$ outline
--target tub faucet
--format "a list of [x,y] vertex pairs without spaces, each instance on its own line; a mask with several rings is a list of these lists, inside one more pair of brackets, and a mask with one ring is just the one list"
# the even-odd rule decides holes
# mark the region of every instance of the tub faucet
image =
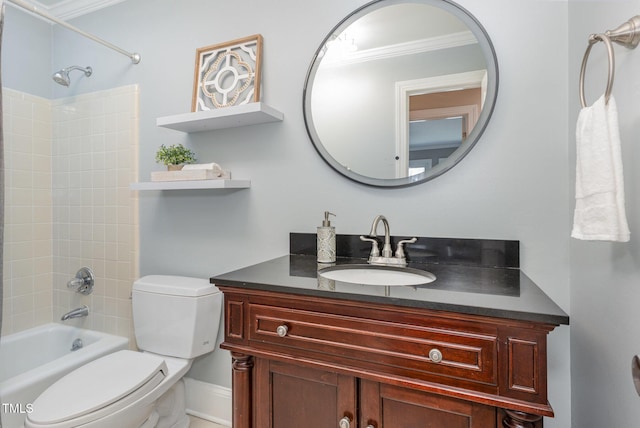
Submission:
[[61,317],[61,320],[64,321],[75,318],[85,317],[88,316],[89,312],[89,308],[85,305],[82,306],[82,307],[72,310],[65,314]]
[[78,270],[74,278],[67,282],[67,287],[73,289],[79,293],[87,295],[92,293],[95,281],[93,271],[87,267],[83,267]]
[[[398,242],[395,257],[394,257],[390,242],[390,228],[387,220],[383,215],[379,215],[374,218],[369,236],[370,237],[360,236],[360,240],[372,243],[372,249],[368,261],[368,263],[376,265],[399,266],[406,266],[407,264],[406,257],[402,246],[407,243],[415,243],[418,238],[414,238],[407,240],[402,240]],[[381,254],[378,248],[378,244],[376,239],[377,235],[377,230],[380,220],[383,223],[385,236]]]

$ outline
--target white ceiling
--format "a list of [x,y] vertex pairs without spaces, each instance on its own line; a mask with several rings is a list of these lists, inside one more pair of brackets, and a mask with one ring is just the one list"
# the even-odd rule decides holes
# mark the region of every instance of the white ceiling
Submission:
[[126,0],[26,0],[41,10],[60,19],[65,20],[80,16],[114,4],[119,3]]

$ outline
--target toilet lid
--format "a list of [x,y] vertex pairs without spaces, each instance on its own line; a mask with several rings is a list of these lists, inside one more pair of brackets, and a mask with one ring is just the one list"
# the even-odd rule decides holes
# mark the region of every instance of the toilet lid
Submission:
[[35,423],[50,424],[62,422],[96,412],[113,404],[111,411],[121,408],[136,400],[156,387],[168,373],[165,360],[156,355],[124,350],[100,358],[84,365],[65,376],[46,389],[33,403],[33,412],[27,417]]

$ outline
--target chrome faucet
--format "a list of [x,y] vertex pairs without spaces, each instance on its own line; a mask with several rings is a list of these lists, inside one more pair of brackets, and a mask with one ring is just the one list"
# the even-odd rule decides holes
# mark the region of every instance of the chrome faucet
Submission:
[[75,291],[84,295],[87,295],[92,293],[95,281],[93,271],[87,267],[83,267],[78,270],[74,278],[67,282],[67,287],[70,288],[75,289]]
[[72,352],[76,351],[84,347],[82,339],[78,338],[73,341],[72,346],[70,350]]
[[[414,243],[418,240],[414,236],[414,238],[407,240],[402,240],[398,242],[396,252],[394,257],[390,242],[390,228],[387,220],[383,215],[379,215],[374,218],[369,236],[370,237],[360,236],[361,241],[372,242],[372,249],[368,261],[368,263],[376,265],[399,266],[406,266],[407,262],[405,253],[402,246],[407,243]],[[381,255],[378,247],[378,243],[376,239],[377,235],[377,229],[380,221],[383,223],[385,234],[383,247]]]
[[84,317],[88,316],[89,312],[89,308],[85,305],[82,306],[82,307],[72,310],[65,314],[61,317],[61,321],[65,321],[70,319]]
[[384,222],[383,223],[385,236],[384,237],[384,243],[382,251],[382,257],[392,257],[392,251],[390,243],[390,229],[389,224],[386,218],[382,215],[379,215],[374,218],[369,236],[374,238],[377,237],[377,229],[380,221]]

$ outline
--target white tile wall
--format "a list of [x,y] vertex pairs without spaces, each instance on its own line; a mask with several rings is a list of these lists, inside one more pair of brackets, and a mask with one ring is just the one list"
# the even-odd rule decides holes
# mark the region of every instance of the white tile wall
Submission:
[[[3,318],[3,335],[50,321],[57,321],[62,314],[85,303],[90,309],[89,318],[69,321],[87,328],[133,337],[130,294],[132,282],[138,275],[138,206],[136,193],[129,190],[128,183],[137,180],[138,150],[138,87],[133,85],[53,101],[40,99],[9,90],[4,93],[4,106],[15,99],[28,100],[5,109],[5,139],[8,143],[6,154],[8,177],[7,188],[7,203],[12,215],[5,230],[5,267],[5,284],[17,284],[8,294],[6,285]],[[66,283],[82,265],[92,268],[97,276],[94,293],[86,297],[67,289]],[[37,305],[46,305],[46,312]]]
[[5,152],[5,218],[4,241],[4,289],[2,334],[8,334],[50,321],[52,317],[52,195],[51,104],[50,100],[3,88],[3,120]]

